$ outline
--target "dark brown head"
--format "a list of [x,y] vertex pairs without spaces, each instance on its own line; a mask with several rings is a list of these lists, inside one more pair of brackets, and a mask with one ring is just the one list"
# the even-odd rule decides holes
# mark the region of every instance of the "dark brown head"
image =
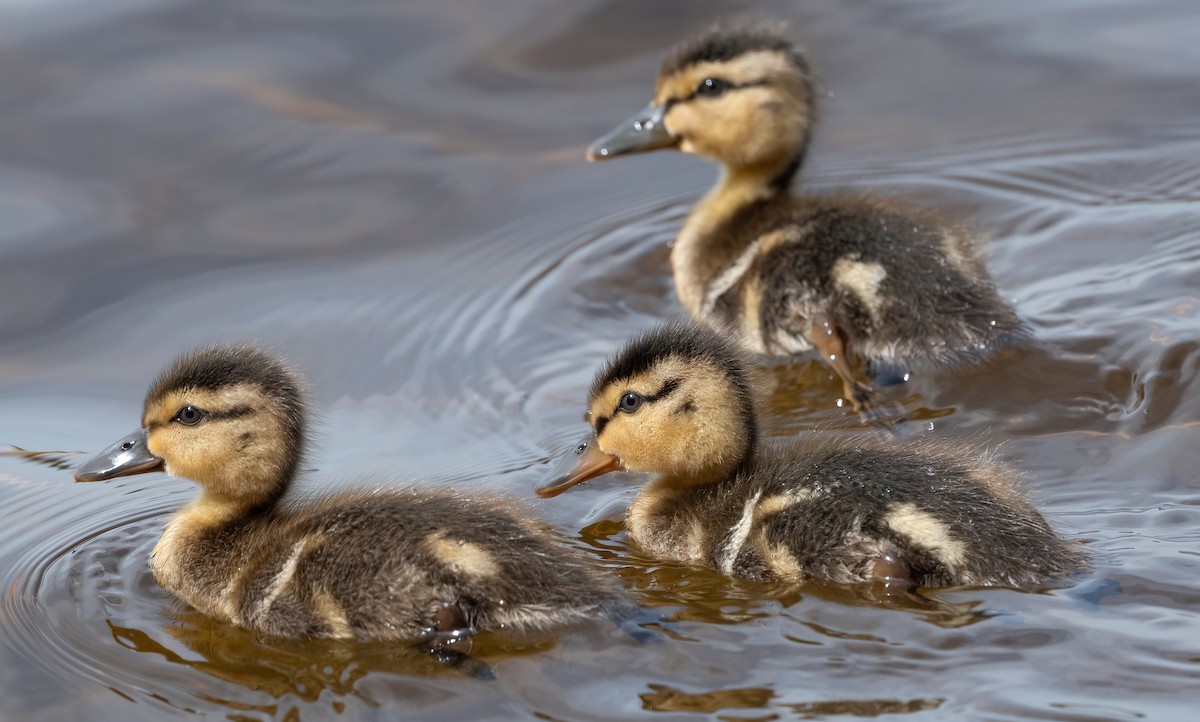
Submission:
[[303,449],[305,412],[299,380],[281,361],[262,350],[250,345],[222,345],[205,347],[178,359],[152,384],[144,404],[141,428],[77,470],[76,480],[92,481],[165,468],[168,474],[193,479],[208,493],[251,506],[274,500],[284,492],[295,473]]

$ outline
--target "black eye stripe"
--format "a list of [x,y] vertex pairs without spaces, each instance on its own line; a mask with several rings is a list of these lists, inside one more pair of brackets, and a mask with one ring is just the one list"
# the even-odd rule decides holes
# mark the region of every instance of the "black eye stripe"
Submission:
[[731,85],[719,77],[710,77],[701,82],[693,92],[699,95],[715,97],[725,92]]
[[253,408],[249,406],[240,406],[220,411],[208,411],[198,407],[192,406],[195,410],[201,414],[203,418],[211,420],[224,420],[240,418],[253,413]]
[[654,402],[665,398],[678,389],[682,382],[680,378],[673,378],[666,381],[659,391],[649,396],[645,397],[645,402]]
[[[653,394],[643,397],[643,401],[647,403],[652,403],[660,400],[668,396],[680,387],[682,380],[678,378],[673,378],[666,381],[658,391]],[[601,422],[597,422],[597,434],[605,423],[606,424],[610,417],[604,417]],[[618,400],[617,405],[614,409],[613,414],[615,414],[621,409],[621,401]]]
[[221,420],[228,419],[233,419],[242,417],[252,413],[253,408],[248,406],[238,406],[223,411],[207,412],[207,417],[211,419]]
[[[757,80],[736,84],[730,83],[725,86],[722,93],[755,87],[764,86],[768,84],[768,80]],[[667,100],[664,104],[664,111],[669,110],[671,106],[677,103],[686,103],[700,96],[699,89],[692,91],[690,94],[682,98],[675,98]]]
[[[643,402],[655,402],[667,397],[678,389],[682,384],[682,379],[678,378],[673,378],[667,380],[657,392],[651,395],[643,397]],[[613,416],[600,416],[595,420],[594,427],[594,432],[597,437],[601,435],[611,420]],[[620,409],[620,400],[613,412],[614,416]]]

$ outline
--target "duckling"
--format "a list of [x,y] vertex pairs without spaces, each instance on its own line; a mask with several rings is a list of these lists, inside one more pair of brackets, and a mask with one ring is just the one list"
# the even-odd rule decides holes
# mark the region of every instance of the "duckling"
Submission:
[[633,340],[598,374],[590,390],[587,417],[592,432],[551,469],[536,494],[550,498],[583,481],[618,469],[653,475],[626,511],[628,539],[653,557],[714,568],[727,575],[751,580],[797,582],[815,578],[840,583],[883,581],[889,585],[939,587],[963,585],[1032,586],[1064,577],[1084,565],[1085,556],[1078,544],[1058,538],[1041,515],[1016,491],[1014,471],[972,450],[926,443],[901,447],[896,442],[816,439],[766,440],[760,434],[754,398],[756,394],[744,348],[707,326],[668,324]]
[[788,355],[815,349],[842,381],[846,398],[863,416],[878,416],[874,385],[857,376],[852,362],[864,360],[877,377],[899,378],[916,369],[979,362],[1027,339],[1028,331],[1011,308],[1000,298],[968,230],[931,212],[904,203],[867,196],[793,197],[788,188],[805,158],[814,119],[814,80],[807,57],[773,25],[714,29],[675,48],[662,64],[651,105],[595,142],[586,153],[590,162],[657,149],[675,149],[707,158],[723,165],[719,183],[692,209],[672,247],[671,261],[678,298],[695,320],[723,322],[737,331],[749,348],[761,354]]
[[151,565],[158,582],[201,612],[252,630],[279,637],[418,642],[431,651],[474,632],[499,629],[545,630],[604,615],[617,619],[631,607],[621,588],[572,555],[550,532],[510,504],[494,499],[472,499],[447,490],[349,490],[319,498],[287,498],[305,443],[306,416],[299,378],[280,360],[249,344],[204,347],[177,360],[152,384],[145,400],[140,428],[76,470],[76,481],[95,481],[160,470],[198,482],[202,493],[172,516],[152,552]]

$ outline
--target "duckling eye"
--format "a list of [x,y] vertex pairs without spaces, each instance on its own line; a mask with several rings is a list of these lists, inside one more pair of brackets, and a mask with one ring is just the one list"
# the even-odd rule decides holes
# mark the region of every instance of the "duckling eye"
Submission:
[[622,411],[629,413],[636,411],[644,401],[644,397],[637,393],[630,391],[623,395],[620,400],[618,408]]
[[713,97],[717,96],[724,92],[729,86],[727,82],[719,78],[714,77],[707,78],[700,83],[696,90],[696,94],[700,96]]
[[191,405],[187,405],[178,411],[173,420],[188,426],[192,426],[198,423],[204,417],[205,413],[201,410]]

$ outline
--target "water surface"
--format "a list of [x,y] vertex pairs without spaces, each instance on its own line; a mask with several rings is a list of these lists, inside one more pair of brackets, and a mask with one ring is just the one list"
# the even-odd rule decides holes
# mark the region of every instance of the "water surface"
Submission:
[[[939,1],[817,2],[355,2],[162,0],[2,2],[0,16],[0,443],[34,450],[95,451],[135,427],[148,380],[181,350],[213,339],[254,338],[277,347],[308,373],[320,419],[305,487],[321,489],[370,473],[373,483],[451,484],[521,497],[624,581],[647,611],[648,644],[602,623],[548,639],[482,639],[475,652],[497,668],[496,682],[470,680],[393,649],[262,640],[187,610],[154,583],[145,561],[167,515],[195,493],[190,483],[150,474],[87,487],[69,482],[74,455],[0,456],[0,718],[57,720],[262,719],[790,719],[1191,720],[1200,704],[1200,444],[1200,154],[1199,11],[1190,0],[969,4]],[[988,234],[993,275],[1040,340],[998,366],[917,379],[900,392],[921,433],[988,445],[1027,471],[1027,487],[1064,533],[1087,541],[1099,564],[1070,587],[1045,593],[956,589],[922,603],[881,600],[865,589],[761,587],[644,559],[628,550],[619,523],[633,479],[611,476],[548,502],[531,499],[544,462],[580,435],[584,393],[597,364],[632,332],[679,313],[666,263],[670,238],[715,171],[700,160],[665,153],[590,166],[581,161],[586,143],[645,103],[664,46],[724,15],[748,10],[787,19],[812,52],[824,86],[820,126],[799,186],[812,191],[869,189],[950,209]],[[840,384],[811,358],[770,366],[775,433],[855,433],[856,421],[834,405]]]

